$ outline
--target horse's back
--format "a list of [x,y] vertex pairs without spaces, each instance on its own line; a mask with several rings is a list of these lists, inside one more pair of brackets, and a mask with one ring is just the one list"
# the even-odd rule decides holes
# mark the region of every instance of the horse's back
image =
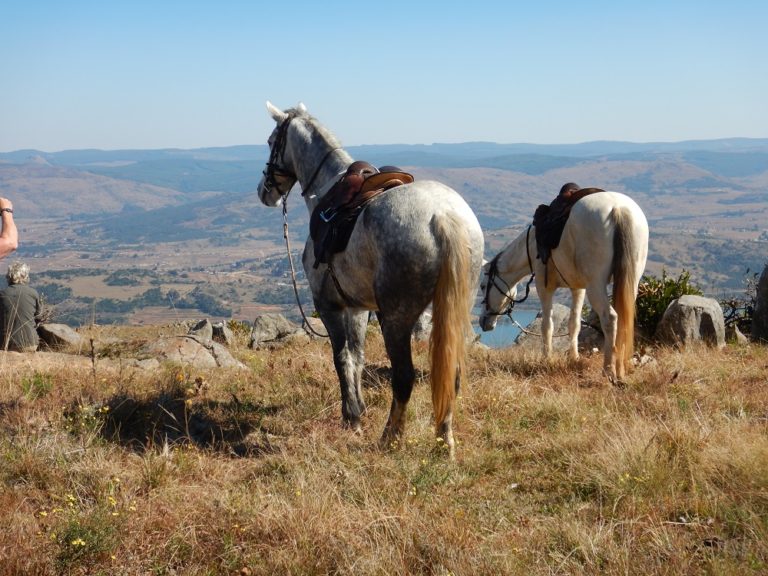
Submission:
[[564,255],[565,259],[574,263],[578,274],[582,279],[580,283],[586,283],[589,275],[597,269],[601,269],[605,275],[609,274],[613,256],[613,237],[617,220],[614,211],[619,210],[627,217],[627,232],[632,236],[637,253],[632,258],[644,267],[647,255],[648,229],[647,220],[642,210],[634,200],[623,193],[607,191],[589,195],[579,200],[572,208],[569,219],[565,226],[559,248],[560,253]]
[[467,203],[455,190],[438,182],[430,181],[419,181],[395,188],[378,198],[368,206],[354,232],[375,237],[380,250],[395,249],[406,250],[415,255],[423,251],[433,251],[436,247],[434,220],[448,213],[455,214],[467,233],[473,255],[481,260],[483,248],[483,235],[477,218]]
[[461,225],[469,243],[472,282],[478,282],[484,247],[483,234],[476,216],[461,195],[446,185],[433,181],[420,180],[390,190],[374,199],[365,209],[358,219],[346,250],[334,256],[334,265],[339,277],[351,283],[355,291],[363,295],[362,300],[371,306],[374,301],[380,302],[382,296],[379,292],[386,285],[389,293],[399,292],[410,293],[416,299],[431,297],[441,267],[443,254],[437,220],[451,215],[448,231]]

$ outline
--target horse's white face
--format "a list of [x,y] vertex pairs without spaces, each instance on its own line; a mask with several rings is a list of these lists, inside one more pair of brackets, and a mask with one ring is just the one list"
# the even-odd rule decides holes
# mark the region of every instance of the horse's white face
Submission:
[[[287,142],[289,125],[291,121],[289,114],[278,109],[267,101],[267,109],[277,124],[268,140],[268,144],[270,151],[269,159],[257,188],[260,200],[266,205],[273,207],[280,205],[282,201],[297,181],[295,171]],[[301,103],[299,110],[306,110]]]
[[479,318],[479,325],[483,331],[490,331],[495,328],[499,315],[504,314],[511,301],[515,299],[517,294],[517,284],[509,286],[499,277],[497,266],[497,258],[484,264],[482,271],[481,290],[483,297],[483,308]]

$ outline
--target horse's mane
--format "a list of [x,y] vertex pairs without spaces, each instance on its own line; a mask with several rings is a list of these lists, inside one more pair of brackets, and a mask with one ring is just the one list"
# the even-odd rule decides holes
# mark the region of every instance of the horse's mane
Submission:
[[306,108],[302,107],[293,107],[286,110],[285,112],[292,118],[302,119],[306,124],[311,126],[318,134],[323,139],[333,147],[336,148],[342,148],[341,144],[337,137],[313,116],[307,112]]

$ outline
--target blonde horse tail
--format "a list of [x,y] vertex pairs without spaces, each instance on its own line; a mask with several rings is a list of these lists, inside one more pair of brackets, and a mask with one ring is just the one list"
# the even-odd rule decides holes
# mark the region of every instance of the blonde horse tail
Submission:
[[634,349],[634,336],[636,288],[638,281],[636,268],[633,261],[633,256],[637,250],[632,229],[632,217],[630,211],[626,208],[614,208],[612,214],[615,225],[613,244],[614,251],[612,264],[613,284],[613,305],[618,317],[615,349],[616,371],[619,378],[623,377],[630,362]]
[[456,394],[458,378],[465,374],[466,340],[471,328],[472,287],[470,245],[465,223],[456,214],[443,214],[435,217],[433,224],[438,243],[442,253],[442,260],[433,300],[433,324],[430,341],[431,379],[433,407],[436,425],[440,426],[447,416],[451,414]]

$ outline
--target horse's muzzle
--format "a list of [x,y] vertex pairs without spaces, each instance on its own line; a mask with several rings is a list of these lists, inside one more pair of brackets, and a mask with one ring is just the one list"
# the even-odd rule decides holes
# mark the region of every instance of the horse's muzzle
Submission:
[[495,328],[497,321],[498,316],[484,313],[479,317],[479,325],[483,331],[491,331]]

